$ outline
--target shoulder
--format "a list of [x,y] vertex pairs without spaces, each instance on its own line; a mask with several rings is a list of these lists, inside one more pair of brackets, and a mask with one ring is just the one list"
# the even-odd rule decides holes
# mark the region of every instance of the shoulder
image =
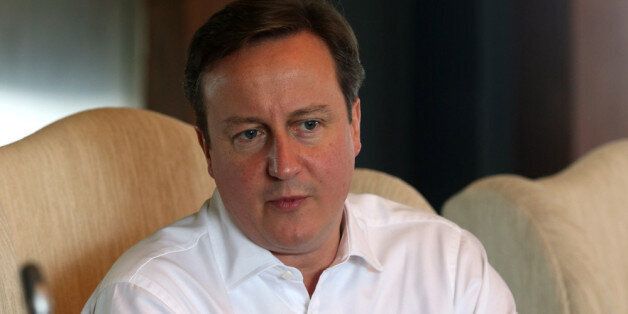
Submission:
[[133,313],[173,312],[178,313],[201,312],[210,312],[214,313],[231,312],[223,274],[217,261],[221,245],[220,229],[222,228],[217,208],[208,201],[197,213],[176,222],[160,230],[143,240],[123,254],[116,262],[86,303],[83,312],[110,313],[114,312]]
[[[203,206],[196,214],[189,216],[161,229],[128,250],[117,260],[86,303],[84,311],[91,312],[112,312],[105,309],[110,309],[114,312],[125,311],[124,309],[134,309],[129,312],[172,312],[188,312],[192,309],[209,308],[219,300],[223,299],[223,281],[214,258],[214,254],[209,237],[209,219],[207,206]],[[211,283],[210,285],[197,285],[198,282]],[[211,292],[204,287],[212,287]]]
[[[122,255],[115,263],[89,299],[86,308],[94,308],[99,302],[108,306],[117,306],[126,304],[132,300],[154,300],[149,303],[167,307],[171,309],[180,307],[184,298],[186,288],[194,289],[194,282],[201,280],[214,283],[214,289],[220,286],[221,278],[213,257],[213,251],[209,239],[207,209],[205,206],[195,214],[182,219],[158,231],[149,237],[141,241]],[[197,296],[207,291],[195,291]]]
[[410,207],[373,194],[349,194],[347,201],[347,209],[351,215],[364,224],[368,228],[395,228],[416,230],[417,228],[422,229],[427,229],[436,231],[454,236],[463,236],[464,230],[452,222],[444,218],[429,210]]
[[378,253],[382,259],[386,259],[386,254],[394,254],[395,256],[401,252],[414,261],[424,263],[440,263],[450,269],[456,269],[461,255],[471,256],[481,264],[485,254],[483,246],[472,234],[450,221],[440,216],[435,213],[410,207],[375,195],[362,194],[360,195],[350,195],[347,201],[347,211],[354,223],[367,234],[368,240],[373,251]]
[[374,195],[350,195],[347,201],[347,212],[367,236],[369,245],[384,268],[396,273],[398,269],[402,270],[402,281],[408,278],[421,278],[416,285],[428,284],[424,291],[440,291],[439,295],[449,295],[453,300],[456,307],[464,312],[479,308],[481,313],[515,313],[513,299],[508,288],[488,262],[485,250],[481,243],[475,236],[448,220],[435,214],[406,206]]
[[194,249],[203,243],[207,235],[207,229],[202,220],[204,219],[203,209],[195,214],[182,219],[170,225],[159,230],[147,238],[139,242],[123,254],[114,264],[101,284],[106,285],[110,283],[119,282],[133,282],[137,275],[142,273],[169,259],[173,255],[190,255],[194,253]]

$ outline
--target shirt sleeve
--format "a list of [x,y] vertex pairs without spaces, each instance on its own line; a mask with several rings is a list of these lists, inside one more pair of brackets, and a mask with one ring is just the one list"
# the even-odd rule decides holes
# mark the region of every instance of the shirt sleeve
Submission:
[[457,265],[455,294],[454,303],[456,314],[476,313],[478,314],[491,313],[517,313],[515,303],[512,294],[504,281],[488,262],[486,253],[480,241],[467,231],[463,231],[461,238]]
[[107,313],[175,313],[176,311],[165,303],[161,298],[141,287],[130,283],[115,283],[99,291],[97,295],[93,295],[82,310],[81,314],[94,313],[98,314]]

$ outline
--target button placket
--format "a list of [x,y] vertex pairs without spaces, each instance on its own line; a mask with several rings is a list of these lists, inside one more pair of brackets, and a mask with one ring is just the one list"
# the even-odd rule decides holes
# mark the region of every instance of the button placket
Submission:
[[310,299],[305,288],[300,280],[300,274],[298,270],[283,266],[277,266],[270,269],[265,275],[267,281],[268,279],[269,286],[275,295],[280,299],[295,313],[305,313],[309,304]]
[[284,270],[280,276],[280,278],[281,278],[285,280],[293,280],[294,278],[294,276],[292,272],[288,270]]

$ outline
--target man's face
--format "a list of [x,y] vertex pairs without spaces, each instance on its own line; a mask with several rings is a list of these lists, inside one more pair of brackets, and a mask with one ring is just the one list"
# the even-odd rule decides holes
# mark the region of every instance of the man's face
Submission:
[[207,106],[207,119],[211,145],[208,151],[209,172],[215,180],[224,203],[236,225],[255,243],[273,252],[285,254],[299,254],[312,252],[325,245],[338,236],[344,203],[349,187],[354,167],[354,161],[361,147],[359,135],[360,111],[359,99],[354,103],[351,112],[353,122],[349,122],[344,97],[336,79],[334,62],[328,48],[320,38],[307,32],[302,32],[287,37],[272,39],[245,48],[218,62],[211,72],[205,75],[203,88],[204,102]]

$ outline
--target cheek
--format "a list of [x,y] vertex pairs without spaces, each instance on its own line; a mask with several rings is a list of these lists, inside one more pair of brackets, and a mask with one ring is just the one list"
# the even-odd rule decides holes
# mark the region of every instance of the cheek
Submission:
[[330,185],[334,193],[338,191],[341,195],[345,189],[348,189],[353,171],[355,160],[353,142],[350,136],[344,136],[340,135],[335,140],[328,143],[314,154],[311,159],[311,163],[314,167],[314,171],[319,173],[319,180]]
[[248,195],[242,195],[242,191],[253,191],[255,184],[260,181],[257,174],[259,173],[260,161],[253,158],[243,158],[229,154],[216,154],[218,158],[213,159],[214,177],[219,190],[223,196],[238,195],[241,197],[245,197]]
[[255,167],[256,163],[250,160],[242,160],[235,158],[228,158],[228,156],[218,161],[214,170],[217,188],[221,196],[225,206],[229,211],[236,224],[243,230],[248,230],[255,229],[253,221],[258,220],[261,212],[253,209],[260,208],[260,196],[263,191],[262,180],[264,179],[259,177],[259,165]]

